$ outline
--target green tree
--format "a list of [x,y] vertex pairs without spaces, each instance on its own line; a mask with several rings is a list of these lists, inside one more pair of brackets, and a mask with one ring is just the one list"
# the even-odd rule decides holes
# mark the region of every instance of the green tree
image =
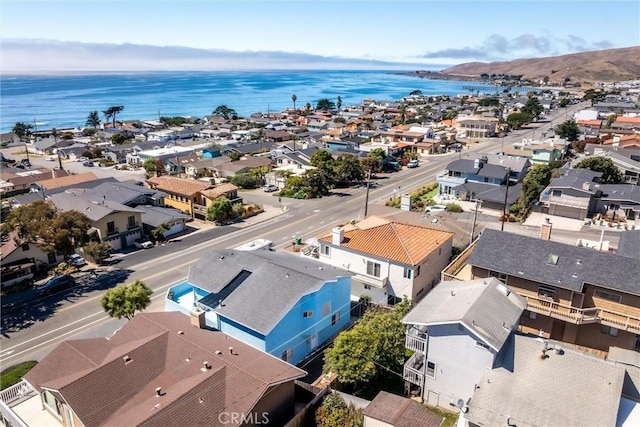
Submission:
[[256,175],[252,173],[238,173],[228,178],[230,182],[238,187],[245,189],[253,189],[257,187],[258,183]]
[[150,297],[153,292],[142,280],[137,280],[130,284],[120,286],[107,290],[103,295],[101,299],[101,306],[107,313],[111,317],[120,319],[124,317],[130,320],[134,317],[136,311],[142,311],[149,305],[151,301]]
[[235,161],[240,160],[243,156],[244,155],[240,152],[236,151],[231,151],[228,155],[230,161]]
[[12,132],[22,141],[26,141],[28,138],[32,133],[33,125],[29,124],[25,124],[24,122],[16,122],[13,128],[12,127]]
[[296,110],[296,106],[297,96],[294,94],[293,93],[291,97],[293,104],[293,108],[294,112]]
[[157,241],[161,241],[165,240],[165,238],[164,233],[170,229],[170,225],[168,223],[164,222],[163,222],[153,229],[152,229],[150,233],[154,240]]
[[543,111],[544,111],[544,107],[540,103],[537,97],[533,96],[528,99],[526,103],[520,112],[533,115],[533,117],[538,118]]
[[52,205],[42,200],[38,200],[28,204],[20,206],[11,212],[3,225],[2,232],[6,233],[16,229],[20,243],[31,242],[37,243],[47,251],[54,251],[63,255],[69,255],[74,252],[76,246],[81,246],[88,241],[87,233],[90,227],[90,221],[86,215],[77,211],[70,211],[60,212]]
[[419,96],[423,94],[424,93],[420,90],[414,90],[409,93],[410,96]]
[[107,243],[90,242],[83,247],[84,254],[94,262],[100,264],[109,257],[112,251],[112,246]]
[[111,140],[111,142],[115,145],[122,145],[127,143],[128,141],[124,134],[120,133],[112,135]]
[[523,125],[531,122],[533,118],[532,114],[519,112],[520,113],[514,113],[510,114],[507,118],[507,123],[511,129],[515,130],[520,129]]
[[382,171],[382,163],[378,157],[366,155],[368,156],[360,160],[363,170],[368,171],[372,173],[376,173]]
[[364,424],[364,416],[361,409],[356,409],[353,403],[347,405],[341,395],[336,392],[332,392],[324,397],[322,404],[316,411],[316,423],[318,427],[362,427]]
[[227,221],[232,218],[232,205],[228,198],[224,196],[220,196],[213,200],[212,204],[208,207],[207,211],[206,220],[209,221],[213,221],[221,223],[225,223]]
[[376,148],[372,150],[367,154],[367,157],[371,157],[377,159],[381,162],[383,162],[387,157],[387,152],[382,148]]
[[225,120],[231,119],[236,120],[238,117],[237,113],[234,109],[230,108],[223,104],[217,107],[216,108],[212,113],[212,115],[222,116]]
[[616,114],[612,114],[608,116],[607,115],[607,119],[605,127],[608,129],[612,127],[610,126],[617,120],[617,116]]
[[568,120],[558,125],[555,129],[555,133],[559,136],[571,142],[577,140],[579,133],[579,129],[577,123],[573,120]]
[[334,342],[333,346],[325,351],[324,366],[325,372],[331,371],[337,375],[340,382],[354,384],[365,383],[375,378],[384,370],[398,371],[402,368],[405,353],[404,340],[405,328],[401,320],[411,307],[410,301],[403,300],[390,311],[368,310],[352,329],[340,333]]
[[326,98],[321,98],[323,99],[318,100],[316,104],[316,110],[322,110],[329,111],[335,109],[335,105],[336,106],[334,102]]
[[568,98],[564,97],[559,100],[558,104],[560,108],[565,108],[569,103],[570,102]]
[[575,165],[575,168],[583,168],[598,172],[604,173],[600,179],[600,183],[605,184],[618,184],[623,183],[623,175],[620,170],[616,167],[611,159],[607,157],[597,156],[582,159],[579,163]]
[[310,159],[310,163],[317,168],[327,172],[331,171],[335,162],[330,152],[326,150],[320,149],[313,154]]
[[148,159],[143,162],[142,166],[145,170],[147,172],[152,172],[156,170],[156,161],[153,159]]
[[98,111],[94,110],[94,111],[90,112],[88,116],[85,124],[94,128],[95,129],[99,126],[101,122]]
[[116,123],[116,117],[119,113],[123,111],[124,107],[122,106],[111,106],[106,110],[102,111],[107,121],[112,121],[112,125],[115,129]]
[[365,176],[365,172],[357,157],[349,154],[345,154],[339,156],[335,161],[333,168],[333,179],[336,183],[344,185],[349,185],[363,180]]

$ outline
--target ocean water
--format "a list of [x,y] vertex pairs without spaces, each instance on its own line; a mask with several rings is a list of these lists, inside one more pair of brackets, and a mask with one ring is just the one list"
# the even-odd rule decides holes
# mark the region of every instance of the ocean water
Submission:
[[[292,94],[297,96],[296,107],[300,108],[326,97],[335,102],[340,95],[343,107],[360,103],[367,98],[396,101],[417,89],[428,95],[455,95],[469,92],[462,87],[470,83],[450,80],[432,80],[394,74],[384,71],[295,71],[202,72],[164,72],[42,76],[0,76],[0,132],[9,132],[18,121],[33,124],[39,129],[83,127],[90,112],[97,110],[104,121],[102,112],[111,106],[124,106],[123,111],[117,116],[117,120],[140,119],[156,119],[160,116],[185,116],[202,117],[209,114],[218,106],[223,104],[237,111],[241,117],[258,112],[266,113],[293,107]],[[487,92],[495,92],[496,88],[487,85]]]

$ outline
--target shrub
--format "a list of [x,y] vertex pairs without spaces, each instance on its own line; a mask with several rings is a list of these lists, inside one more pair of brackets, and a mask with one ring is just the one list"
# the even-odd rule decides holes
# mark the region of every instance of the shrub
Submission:
[[457,213],[463,212],[463,208],[459,205],[455,203],[448,203],[446,206],[448,212]]
[[257,187],[257,180],[255,176],[251,174],[246,173],[244,174],[238,174],[233,176],[229,178],[232,183],[237,186],[244,189],[253,189]]
[[23,376],[33,368],[38,362],[36,361],[27,361],[3,370],[0,376],[0,389],[3,390],[7,388],[20,382]]

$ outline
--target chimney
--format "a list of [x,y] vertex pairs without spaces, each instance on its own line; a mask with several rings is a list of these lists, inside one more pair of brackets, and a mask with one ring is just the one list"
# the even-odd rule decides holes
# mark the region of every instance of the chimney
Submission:
[[590,183],[588,182],[584,182],[582,185],[582,189],[588,191],[590,188]]
[[332,229],[332,243],[335,245],[339,246],[343,240],[344,236],[344,230],[340,227],[336,227]]
[[544,240],[550,240],[551,233],[552,229],[552,224],[549,219],[550,218],[545,218],[545,222],[542,224],[540,232],[540,238]]

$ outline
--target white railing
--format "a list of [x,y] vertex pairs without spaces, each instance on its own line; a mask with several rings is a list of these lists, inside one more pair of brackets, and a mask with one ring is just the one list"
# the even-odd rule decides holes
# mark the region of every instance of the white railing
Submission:
[[423,357],[423,356],[416,353],[409,358],[409,360],[404,364],[403,371],[403,378],[411,383],[422,387],[424,382],[424,376],[422,371],[422,367],[420,363],[424,363],[424,357],[422,360],[422,362],[417,363],[419,357]]
[[17,427],[30,427],[4,402],[0,400],[0,425],[6,426]]
[[426,351],[426,339],[417,336],[412,334],[407,333],[405,341],[405,347],[415,352],[424,354]]
[[18,383],[5,389],[0,392],[0,400],[4,402],[8,405],[15,401],[20,399],[26,396],[35,391],[26,381],[23,380]]

